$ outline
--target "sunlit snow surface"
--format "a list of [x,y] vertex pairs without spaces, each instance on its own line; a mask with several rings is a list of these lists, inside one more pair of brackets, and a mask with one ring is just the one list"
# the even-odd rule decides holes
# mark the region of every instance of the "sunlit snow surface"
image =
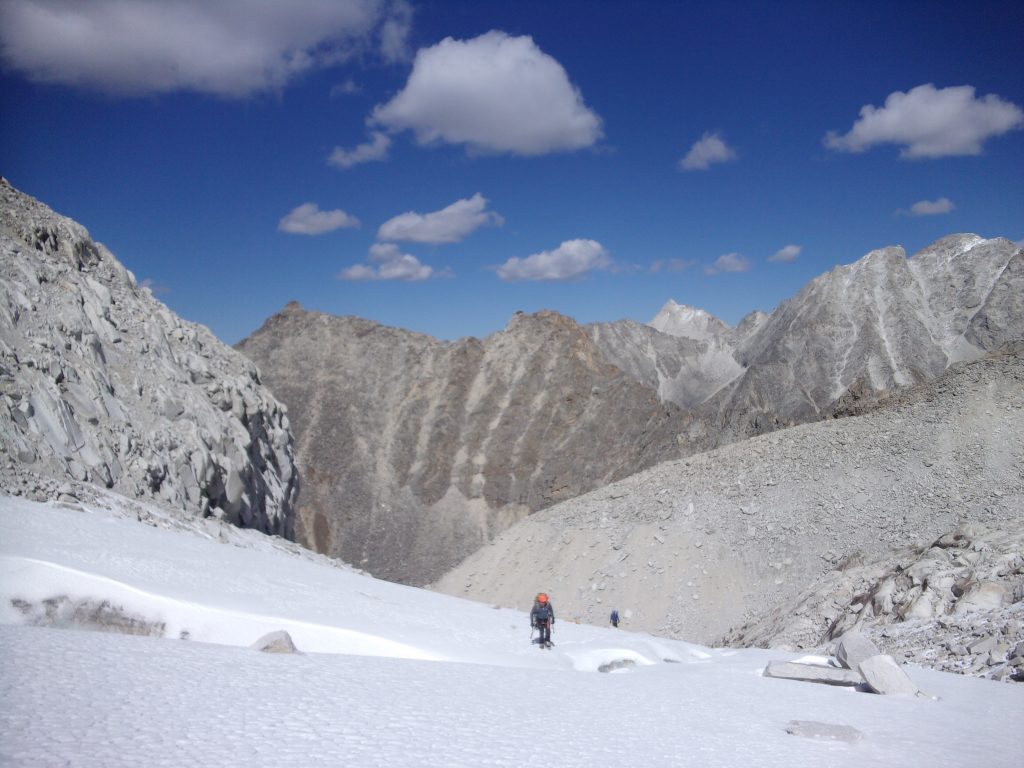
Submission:
[[[762,678],[768,659],[796,657],[775,652],[716,650],[614,629],[556,623],[550,652],[531,645],[526,615],[382,582],[315,557],[290,554],[254,532],[237,535],[238,545],[220,543],[197,524],[195,531],[173,531],[125,520],[99,508],[77,511],[0,496],[0,764],[42,766],[582,766],[1018,766],[1024,750],[1024,687],[909,668],[915,683],[939,700],[884,697],[820,685]],[[163,625],[164,638],[28,626],[25,605],[61,597],[113,604],[141,620]],[[853,744],[789,735],[785,729],[794,719],[850,726],[864,735]],[[286,628],[302,654],[265,655],[246,647],[263,633]],[[602,665],[627,660],[634,663],[608,675],[597,672]],[[557,609],[558,584],[549,589]]]

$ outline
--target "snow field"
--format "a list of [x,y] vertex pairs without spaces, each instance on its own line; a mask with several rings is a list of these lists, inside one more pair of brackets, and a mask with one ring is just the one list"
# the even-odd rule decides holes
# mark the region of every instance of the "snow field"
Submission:
[[[318,559],[286,554],[258,535],[235,547],[193,533],[145,526],[98,509],[75,511],[0,496],[0,765],[9,766],[543,766],[978,766],[1017,766],[1024,747],[1024,688],[910,668],[915,683],[940,699],[882,697],[827,686],[763,678],[765,663],[794,655],[766,651],[711,649],[624,631],[557,622],[552,651],[530,646],[526,612],[503,610],[380,581]],[[76,600],[104,600],[165,627],[165,639],[24,625],[30,617],[10,600],[34,603],[60,595]],[[793,719],[852,726],[864,735],[855,743],[809,739],[785,731]],[[288,629],[302,654],[262,654],[245,647],[265,631]],[[627,659],[636,665],[609,675],[595,672],[602,665]],[[176,639],[186,629],[191,640]]]

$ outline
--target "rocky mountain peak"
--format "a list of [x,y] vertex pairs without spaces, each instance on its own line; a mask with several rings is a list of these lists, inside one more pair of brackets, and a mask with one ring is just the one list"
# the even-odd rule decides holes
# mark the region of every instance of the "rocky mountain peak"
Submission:
[[0,463],[0,482],[8,492],[54,495],[62,483],[97,483],[130,496],[151,498],[194,514],[222,516],[239,524],[291,537],[298,483],[286,410],[259,382],[258,370],[250,361],[216,339],[205,327],[184,321],[155,299],[104,246],[92,240],[85,228],[4,182],[0,187],[0,443],[8,459]]
[[340,557],[382,577],[417,584],[428,582],[523,516],[679,453],[682,413],[605,359],[587,333],[571,319],[552,310],[514,315],[505,328],[483,339],[467,338],[449,342],[361,320],[309,313],[281,313],[238,346],[258,363],[270,387],[288,404],[305,477],[296,535],[311,548]]
[[671,335],[703,341],[728,332],[730,326],[704,310],[690,306],[677,303],[670,298],[650,322],[650,326],[664,333]]

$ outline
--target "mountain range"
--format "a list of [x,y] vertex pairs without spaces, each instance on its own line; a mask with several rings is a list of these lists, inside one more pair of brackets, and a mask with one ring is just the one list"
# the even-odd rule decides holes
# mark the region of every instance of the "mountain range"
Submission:
[[[500,604],[516,604],[523,589],[553,591],[568,618],[595,623],[614,605],[630,626],[708,642],[814,644],[838,628],[909,618],[934,621],[965,606],[1011,612],[1024,598],[1024,561],[1013,560],[1024,497],[1021,351],[1024,346],[1024,252],[1010,241],[964,234],[947,237],[908,258],[901,248],[884,248],[818,277],[771,313],[752,312],[734,328],[696,308],[668,302],[647,326],[630,320],[584,325],[552,311],[514,315],[505,328],[483,339],[439,340],[354,317],[335,317],[290,304],[232,350],[203,327],[178,318],[80,225],[2,182],[0,196],[0,487],[7,494],[71,504],[91,496],[93,486],[290,539],[385,578]],[[998,631],[1016,638],[1024,629],[1009,613]],[[968,549],[977,546],[996,553],[980,564]],[[962,562],[988,570],[961,573]]]

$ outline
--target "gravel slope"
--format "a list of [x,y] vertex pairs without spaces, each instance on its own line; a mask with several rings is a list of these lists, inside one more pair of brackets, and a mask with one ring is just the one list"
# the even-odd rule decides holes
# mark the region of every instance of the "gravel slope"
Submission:
[[938,381],[905,390],[877,409],[864,415],[803,425],[751,439],[687,459],[669,462],[526,518],[436,582],[438,591],[524,609],[538,589],[549,592],[561,618],[602,623],[614,606],[622,615],[624,628],[655,631],[703,643],[716,643],[732,628],[758,621],[780,606],[793,604],[815,580],[845,564],[876,561],[903,547],[925,545],[963,523],[1019,523],[1024,513],[1024,362],[1017,355],[1007,354],[953,367]]

